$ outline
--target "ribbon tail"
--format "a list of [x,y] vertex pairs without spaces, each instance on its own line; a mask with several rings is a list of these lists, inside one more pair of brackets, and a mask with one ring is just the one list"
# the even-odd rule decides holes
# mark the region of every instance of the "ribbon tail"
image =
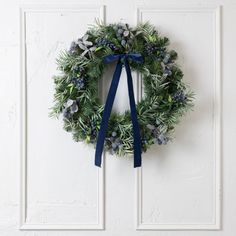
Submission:
[[126,58],[125,63],[125,67],[127,75],[127,79],[129,96],[130,106],[132,123],[133,125],[134,143],[134,168],[139,167],[140,167],[142,162],[141,157],[141,139],[139,125],[137,117],[136,106],[135,101],[133,88],[133,84],[131,72],[129,64]]
[[122,63],[119,61],[118,60],[116,67],[110,87],[107,98],[103,113],[101,124],[98,136],[96,148],[95,157],[95,165],[99,167],[101,167],[102,159],[102,153],[103,151],[106,134],[106,133],[108,126],[109,119],[114,101],[114,100],[119,82],[122,69]]

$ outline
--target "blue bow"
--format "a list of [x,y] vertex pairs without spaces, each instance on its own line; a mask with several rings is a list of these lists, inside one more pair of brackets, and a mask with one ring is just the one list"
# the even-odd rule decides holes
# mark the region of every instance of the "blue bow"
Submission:
[[134,143],[133,147],[134,153],[134,167],[141,167],[141,139],[138,121],[137,117],[135,101],[134,96],[133,85],[130,66],[129,65],[129,60],[139,63],[143,63],[143,58],[141,54],[135,53],[130,53],[128,54],[112,54],[104,57],[104,63],[108,64],[112,62],[117,61],[116,67],[108,94],[106,102],[104,109],[99,133],[98,134],[96,149],[95,158],[95,166],[101,167],[103,147],[104,147],[104,143],[108,126],[108,123],[117,89],[119,82],[122,69],[122,65],[124,64],[126,71],[127,75],[127,79],[129,98],[131,114],[131,118],[133,126],[133,131]]

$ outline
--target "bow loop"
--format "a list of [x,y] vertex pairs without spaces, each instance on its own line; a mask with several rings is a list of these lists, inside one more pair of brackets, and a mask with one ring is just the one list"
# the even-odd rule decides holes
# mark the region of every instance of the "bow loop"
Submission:
[[135,62],[139,63],[143,63],[144,61],[144,60],[141,54],[137,53],[129,53],[131,54],[126,54],[128,59],[130,59]]

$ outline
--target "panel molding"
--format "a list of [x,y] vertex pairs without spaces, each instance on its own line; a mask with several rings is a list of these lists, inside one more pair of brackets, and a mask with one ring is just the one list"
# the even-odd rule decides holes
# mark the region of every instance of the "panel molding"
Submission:
[[[221,131],[221,113],[222,109],[221,92],[221,35],[221,6],[207,8],[155,8],[137,7],[136,14],[137,23],[142,23],[143,13],[155,12],[156,13],[175,12],[179,13],[184,12],[192,13],[199,12],[207,12],[212,13],[214,22],[214,90],[214,114],[213,112],[214,120],[214,155],[215,159],[214,180],[215,191],[214,195],[215,209],[214,208],[215,216],[215,221],[212,223],[208,223],[204,224],[200,223],[188,224],[190,223],[172,224],[173,223],[168,224],[146,223],[142,223],[142,211],[143,207],[142,194],[143,190],[142,189],[143,184],[142,183],[142,167],[136,169],[135,174],[135,186],[136,190],[135,194],[136,198],[135,209],[136,209],[135,216],[135,226],[136,230],[221,230],[221,224],[222,200],[222,196],[221,163],[222,148]],[[142,88],[139,88],[139,99],[140,101],[142,94]]]
[[97,178],[98,184],[98,195],[97,193],[98,210],[97,211],[98,221],[93,224],[60,224],[31,224],[26,222],[27,214],[27,84],[26,61],[26,14],[33,12],[37,13],[40,12],[50,12],[54,13],[57,12],[88,12],[94,11],[99,12],[99,19],[105,22],[105,6],[101,5],[99,6],[81,5],[48,5],[24,5],[20,6],[20,64],[21,72],[20,95],[20,136],[21,140],[20,147],[21,152],[20,179],[20,204],[19,227],[20,230],[103,230],[105,218],[104,214],[105,210],[104,195],[104,186],[105,184],[104,173],[105,163],[102,168],[98,168],[98,174]]

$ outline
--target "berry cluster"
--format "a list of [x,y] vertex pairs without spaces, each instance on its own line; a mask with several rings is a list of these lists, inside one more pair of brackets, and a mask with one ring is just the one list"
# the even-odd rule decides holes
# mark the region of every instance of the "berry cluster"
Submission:
[[72,67],[72,71],[74,74],[78,74],[83,75],[85,74],[85,68],[82,66],[78,66],[76,65]]
[[186,94],[181,90],[181,91],[176,92],[173,97],[174,100],[178,102],[185,102],[187,98]]
[[145,43],[145,47],[144,45],[145,50],[149,55],[154,54],[156,54],[158,49],[158,46],[156,44],[152,43]]
[[96,41],[97,45],[100,46],[108,47],[113,50],[117,49],[116,48],[115,44],[111,42],[105,38],[97,38]]
[[78,90],[82,90],[85,86],[85,79],[83,78],[72,78],[72,82],[76,87]]
[[71,80],[71,82],[75,85],[78,90],[80,90],[84,89],[86,80],[85,74],[85,70],[83,66],[78,67],[77,66],[73,68],[73,74],[75,75]]

